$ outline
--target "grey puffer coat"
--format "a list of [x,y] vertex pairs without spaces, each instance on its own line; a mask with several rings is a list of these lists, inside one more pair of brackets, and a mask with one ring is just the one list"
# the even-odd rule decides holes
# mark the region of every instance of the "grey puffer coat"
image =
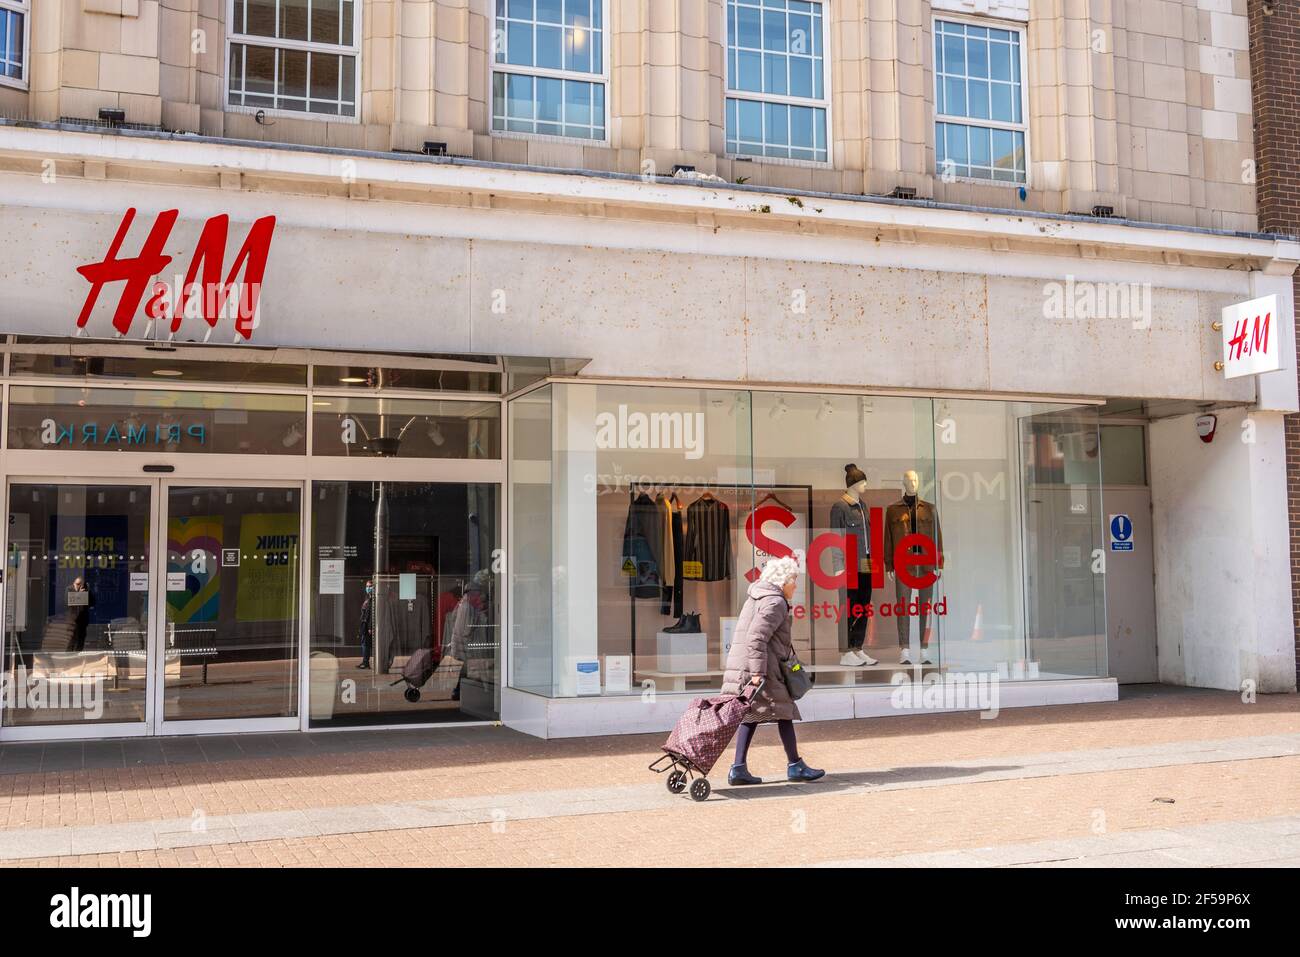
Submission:
[[743,722],[769,722],[800,718],[798,707],[790,697],[781,673],[780,660],[792,654],[790,605],[786,600],[780,587],[773,583],[759,581],[749,586],[747,599],[739,617],[727,659],[722,688],[722,694],[739,694],[756,674],[764,675],[767,681],[763,692],[747,712]]

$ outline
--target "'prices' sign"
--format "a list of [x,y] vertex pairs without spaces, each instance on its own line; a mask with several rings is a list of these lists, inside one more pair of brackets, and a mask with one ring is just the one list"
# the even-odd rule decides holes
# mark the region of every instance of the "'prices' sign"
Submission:
[[1276,294],[1223,308],[1221,321],[1224,358],[1223,374],[1227,379],[1279,370],[1281,366],[1281,330],[1278,317],[1278,300]]

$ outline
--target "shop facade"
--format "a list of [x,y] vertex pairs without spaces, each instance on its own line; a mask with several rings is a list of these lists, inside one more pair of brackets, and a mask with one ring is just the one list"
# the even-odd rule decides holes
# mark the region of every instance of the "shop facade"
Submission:
[[[615,175],[564,174],[432,158],[253,146],[194,137],[87,133],[52,126],[8,129],[0,225],[24,241],[4,251],[4,484],[9,518],[6,544],[3,738],[288,730],[494,720],[543,737],[666,729],[690,698],[717,688],[728,638],[750,579],[773,554],[803,558],[794,638],[818,685],[801,710],[813,720],[898,713],[901,688],[996,680],[1001,707],[1114,699],[1121,680],[1294,691],[1282,415],[1297,408],[1291,282],[1300,246],[1268,236],[1125,224]],[[1229,380],[1216,370],[1223,308],[1275,295],[1282,370]],[[170,309],[188,280],[227,277],[234,259],[261,272],[251,313]],[[40,181],[43,156],[104,171]],[[1215,441],[1197,436],[1196,419],[1216,416]]]

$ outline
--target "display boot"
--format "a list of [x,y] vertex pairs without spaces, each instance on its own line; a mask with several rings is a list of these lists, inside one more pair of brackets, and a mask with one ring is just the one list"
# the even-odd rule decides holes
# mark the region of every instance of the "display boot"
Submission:
[[685,616],[686,623],[683,632],[695,634],[703,631],[700,619],[700,613],[696,612]]
[[686,626],[689,616],[683,614],[676,623],[663,629],[663,633],[672,634],[681,633],[686,630]]

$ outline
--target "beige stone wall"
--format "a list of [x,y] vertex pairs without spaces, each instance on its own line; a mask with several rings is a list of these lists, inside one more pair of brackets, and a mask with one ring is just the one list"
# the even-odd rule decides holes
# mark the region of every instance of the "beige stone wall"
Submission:
[[[1101,203],[1132,219],[1246,230],[1256,228],[1245,0],[1035,0],[1026,25],[1029,98],[1030,187],[1024,201],[1013,186],[944,180],[934,174],[933,11],[930,0],[828,0],[832,163],[827,166],[727,159],[724,154],[725,0],[608,0],[605,49],[611,82],[608,145],[490,134],[493,0],[362,0],[362,96],[358,123],[273,116],[264,123],[223,108],[226,0],[36,0],[32,16],[29,92],[0,89],[0,111],[12,116],[93,118],[102,106],[123,107],[130,121],[235,138],[384,150],[417,150],[426,140],[447,141],[451,153],[504,162],[636,172],[667,172],[677,163],[758,185],[855,193],[886,193],[901,185],[942,202],[1082,213]],[[960,15],[972,15],[989,3],[936,2]],[[1005,1],[992,9],[1013,18],[1025,5]]]

